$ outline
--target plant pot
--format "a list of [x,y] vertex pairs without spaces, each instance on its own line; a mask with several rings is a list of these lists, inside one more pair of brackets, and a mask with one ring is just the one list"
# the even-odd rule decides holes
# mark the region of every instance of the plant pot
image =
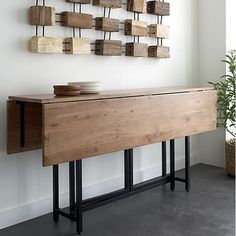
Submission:
[[227,141],[226,142],[225,150],[226,160],[226,170],[228,174],[228,175],[236,177],[235,176],[235,149],[236,139],[231,139]]

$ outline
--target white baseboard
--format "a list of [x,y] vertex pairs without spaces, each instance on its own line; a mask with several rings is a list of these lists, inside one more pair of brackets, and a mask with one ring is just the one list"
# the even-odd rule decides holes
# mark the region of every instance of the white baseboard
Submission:
[[[29,220],[48,213],[52,212],[52,195],[50,197],[33,202],[28,203],[21,206],[19,206],[9,209],[0,212],[0,229],[2,229],[19,223],[25,221]],[[87,186],[83,186],[83,199],[89,198],[98,195],[106,193],[122,188],[123,184],[123,176],[116,176],[116,177],[109,179]],[[161,163],[156,164],[158,165],[153,165],[141,170],[134,172],[134,179],[138,182],[146,180],[150,178],[156,177],[160,173],[161,167]],[[68,206],[68,192],[60,193],[60,207],[62,208]],[[176,162],[176,170],[181,169],[184,165],[184,159],[178,159]],[[193,157],[192,159],[192,164],[197,164]]]

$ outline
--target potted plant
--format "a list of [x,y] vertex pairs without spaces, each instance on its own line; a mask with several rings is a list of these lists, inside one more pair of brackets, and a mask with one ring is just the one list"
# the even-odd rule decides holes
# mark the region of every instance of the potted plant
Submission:
[[226,141],[226,149],[225,147],[226,155],[226,169],[228,174],[235,177],[235,157],[236,125],[235,121],[236,121],[235,97],[236,91],[236,50],[232,50],[227,53],[226,59],[221,62],[226,63],[228,71],[227,71],[226,75],[223,75],[220,82],[208,82],[213,85],[218,92],[217,108],[218,112],[217,126],[223,128],[230,134],[231,138]]

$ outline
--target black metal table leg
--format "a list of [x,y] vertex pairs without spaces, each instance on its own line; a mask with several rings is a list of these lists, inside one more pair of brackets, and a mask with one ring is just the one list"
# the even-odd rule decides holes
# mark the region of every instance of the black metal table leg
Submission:
[[53,168],[53,219],[56,223],[59,219],[59,177],[58,179],[59,175],[59,170],[58,165],[54,165]]
[[170,140],[170,176],[171,180],[170,185],[171,190],[174,191],[175,189],[175,140]]
[[70,207],[70,211],[71,213],[74,209],[75,211],[75,166],[74,161],[70,162],[69,163],[69,191]]
[[190,190],[190,138],[191,137],[187,136],[185,138],[185,188],[188,193]]
[[162,142],[162,175],[163,177],[166,176],[166,142],[164,142],[166,141]]
[[76,216],[77,232],[79,235],[82,231],[83,224],[82,207],[82,160],[77,160],[76,163]]
[[133,149],[129,149],[124,151],[124,157],[125,173],[125,189],[129,191],[127,192],[131,192],[133,187]]

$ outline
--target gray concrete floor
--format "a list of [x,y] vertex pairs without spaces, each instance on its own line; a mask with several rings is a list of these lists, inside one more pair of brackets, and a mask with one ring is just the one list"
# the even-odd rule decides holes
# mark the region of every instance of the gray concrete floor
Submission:
[[[187,194],[184,190],[184,185],[181,183],[177,183],[176,192],[171,192],[168,185],[159,187],[130,197],[85,213],[84,216],[84,229],[83,236],[235,236],[235,211],[234,178],[227,176],[223,169],[206,165],[201,164],[191,167],[191,192]],[[0,236],[68,236],[76,235],[75,230],[75,223],[69,221],[61,217],[59,223],[54,223],[50,214],[1,230],[0,231]],[[181,177],[183,174],[183,170],[176,173]]]

